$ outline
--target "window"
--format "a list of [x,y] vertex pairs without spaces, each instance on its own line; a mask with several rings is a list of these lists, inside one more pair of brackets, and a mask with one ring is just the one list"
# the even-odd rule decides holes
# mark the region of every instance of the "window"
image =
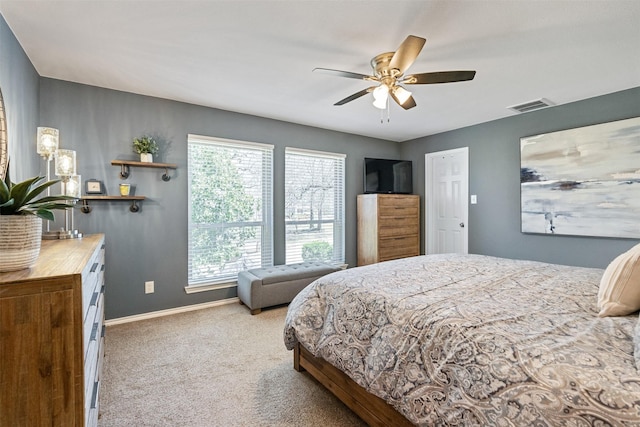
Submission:
[[253,143],[192,135],[188,135],[189,218],[188,223],[188,286],[207,285],[235,281],[240,270],[273,265],[272,246],[272,145]]
[[286,263],[292,263],[316,260],[339,263],[344,263],[344,171],[345,155],[292,148],[285,148],[285,197]]

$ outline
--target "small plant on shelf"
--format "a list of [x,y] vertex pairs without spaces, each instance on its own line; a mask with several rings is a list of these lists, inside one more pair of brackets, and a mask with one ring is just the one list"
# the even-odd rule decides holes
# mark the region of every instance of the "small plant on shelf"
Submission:
[[133,139],[133,151],[141,155],[141,162],[153,162],[153,155],[157,153],[159,148],[157,143],[152,137],[148,136],[144,136]]

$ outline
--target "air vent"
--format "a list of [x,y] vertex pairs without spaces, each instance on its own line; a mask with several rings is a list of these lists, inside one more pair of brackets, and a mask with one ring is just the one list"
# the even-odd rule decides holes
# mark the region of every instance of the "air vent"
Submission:
[[544,108],[555,105],[555,104],[548,100],[549,99],[541,98],[536,100],[535,100],[516,105],[508,107],[507,108],[515,111],[520,113],[524,113]]

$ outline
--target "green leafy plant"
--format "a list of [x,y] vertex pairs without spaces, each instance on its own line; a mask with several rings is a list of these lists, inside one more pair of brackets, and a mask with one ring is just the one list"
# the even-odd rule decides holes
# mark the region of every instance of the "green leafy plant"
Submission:
[[49,220],[54,220],[53,210],[63,210],[72,206],[66,203],[66,201],[76,200],[72,197],[61,195],[50,196],[38,198],[47,188],[60,181],[58,180],[52,180],[40,183],[45,177],[37,176],[18,183],[11,182],[9,174],[9,165],[7,164],[4,181],[0,181],[0,215],[35,215],[41,218]]
[[302,248],[302,257],[303,261],[330,261],[333,255],[333,249],[332,245],[327,242],[323,241],[315,241],[304,244]]
[[152,137],[148,136],[141,136],[143,137],[133,139],[133,151],[139,154],[149,153],[153,155],[157,153],[159,148],[157,143]]

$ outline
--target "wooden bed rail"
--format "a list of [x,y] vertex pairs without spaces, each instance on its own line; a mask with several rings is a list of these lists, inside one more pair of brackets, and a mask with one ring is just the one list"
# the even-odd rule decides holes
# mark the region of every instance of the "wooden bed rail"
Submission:
[[313,355],[298,342],[294,350],[294,369],[299,372],[306,371],[326,388],[370,426],[389,426],[400,427],[413,425],[390,405],[380,398],[368,392],[344,373],[329,363]]

